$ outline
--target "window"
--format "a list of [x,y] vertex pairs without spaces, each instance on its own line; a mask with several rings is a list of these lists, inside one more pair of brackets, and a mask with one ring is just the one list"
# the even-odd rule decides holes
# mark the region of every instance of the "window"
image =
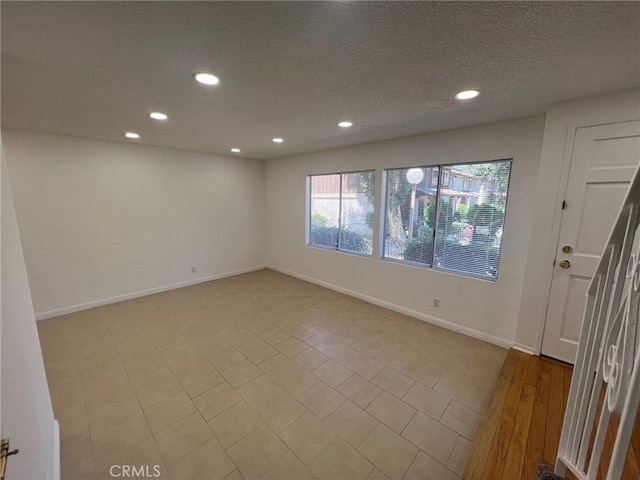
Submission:
[[[435,216],[435,209],[439,171],[439,167],[427,167],[423,168],[386,170],[385,204],[385,233],[383,258],[399,260],[427,265],[431,265],[434,227],[434,222],[428,222],[428,216],[431,211]],[[422,205],[422,209],[415,206]]]
[[309,232],[308,245],[367,255],[372,255],[372,248],[374,209],[375,175],[374,171],[365,171],[336,174],[309,176],[309,197],[310,201],[309,222]]
[[493,279],[498,276],[509,181],[512,160],[387,170],[385,186],[385,213],[383,251],[383,258],[470,275]]

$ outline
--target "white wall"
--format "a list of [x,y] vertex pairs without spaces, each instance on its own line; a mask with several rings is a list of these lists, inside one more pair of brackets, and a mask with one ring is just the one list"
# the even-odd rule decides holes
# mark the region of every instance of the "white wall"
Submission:
[[528,252],[522,299],[519,311],[517,332],[515,340],[517,348],[534,353],[540,352],[549,294],[551,286],[552,265],[558,240],[560,209],[569,168],[569,163],[566,158],[571,149],[566,147],[569,130],[580,127],[640,119],[640,91],[636,90],[557,104],[547,112],[536,193],[532,235]]
[[11,448],[20,448],[20,453],[10,458],[7,471],[7,480],[20,479],[53,479],[59,475],[59,444],[55,439],[57,432],[44,369],[31,298],[12,198],[4,162],[2,158],[0,171],[1,181],[1,245],[0,249],[1,279],[0,288],[1,308],[0,312],[1,356],[0,392],[2,397],[0,417],[0,432],[3,437],[10,437]]
[[[34,303],[42,318],[128,296],[262,266],[267,261],[272,267],[366,297],[387,306],[404,308],[417,317],[438,321],[498,343],[514,342],[521,349],[539,352],[555,244],[553,239],[562,175],[565,144],[568,128],[639,118],[640,92],[635,91],[568,102],[552,107],[546,117],[517,120],[267,161],[265,184],[264,162],[166,149],[15,130],[3,132]],[[309,174],[376,168],[379,200],[383,168],[494,159],[514,157],[514,164],[499,282],[495,283],[382,261],[305,247],[305,177]],[[441,308],[432,308],[432,297],[441,297]],[[197,266],[197,274],[190,273],[191,265]],[[376,235],[374,248],[377,253],[379,240]]]
[[[443,323],[448,326],[502,345],[510,345],[514,339],[534,207],[534,187],[538,169],[545,117],[536,117],[308,154],[268,161],[266,175],[267,220],[266,233],[269,249],[269,265],[276,269],[366,297],[372,297],[376,302],[425,319]],[[379,209],[383,168],[514,158],[499,279],[495,282],[383,261],[378,258],[379,238],[374,238],[374,257],[367,258],[309,247],[305,243],[306,175],[376,168],[377,200]],[[432,306],[433,296],[441,299],[440,309]],[[379,232],[379,219],[373,231]]]
[[16,130],[6,129],[3,133],[6,155],[14,191],[16,209],[35,309],[40,319],[143,293],[213,278],[230,273],[258,268],[265,263],[265,247],[262,237],[264,226],[264,162],[234,157],[217,156],[170,149]]

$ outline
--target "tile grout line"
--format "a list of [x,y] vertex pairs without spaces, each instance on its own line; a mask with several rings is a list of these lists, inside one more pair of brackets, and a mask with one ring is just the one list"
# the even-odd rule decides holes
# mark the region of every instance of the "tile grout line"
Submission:
[[[222,341],[227,342],[241,335],[246,335],[250,334],[258,338],[267,345],[273,348],[278,345],[292,338],[296,339],[296,341],[300,342],[307,346],[307,348],[311,348],[323,355],[327,355],[325,352],[335,344],[323,350],[318,350],[308,344],[301,338],[293,335],[288,338],[281,340],[274,345],[267,341],[257,332],[262,331],[265,331],[260,329],[267,328],[256,325],[256,328],[251,328],[250,324],[245,324],[243,319],[241,322],[243,328],[248,329],[248,331],[243,334],[234,335],[230,336],[218,336]],[[169,319],[170,324],[180,332],[185,333],[187,332],[191,325],[196,325],[199,323],[203,323],[207,320],[202,320],[202,322],[175,322],[171,319],[171,315],[161,308],[159,303],[153,303],[153,307],[156,311],[160,311],[163,317]],[[382,369],[387,368],[391,369],[393,371],[397,372],[401,375],[406,375],[403,369],[409,364],[405,363],[402,367],[398,369],[396,365],[392,366],[388,365],[384,362],[381,362],[375,357],[385,350],[385,347],[373,353],[369,349],[369,353],[365,353],[358,349],[355,349],[359,352],[358,355],[363,355],[363,358],[379,362],[383,365]],[[337,333],[339,331],[333,327],[329,328],[324,328],[324,326],[317,322],[313,323],[307,323],[304,321],[296,320],[292,320],[292,323],[289,323],[289,325],[294,325],[297,321],[299,326],[304,326],[309,329],[316,329],[316,334],[319,333],[333,337],[334,337],[333,333]],[[365,413],[369,413],[366,410],[375,399],[380,397],[382,391],[383,391],[406,404],[408,403],[402,398],[406,396],[406,394],[416,383],[422,385],[421,383],[416,381],[414,377],[408,376],[408,378],[412,380],[411,384],[408,388],[403,394],[399,396],[383,387],[363,408],[359,406]],[[336,362],[339,365],[348,369],[353,372],[350,376],[334,387],[328,386],[332,390],[337,392],[338,387],[339,388],[352,377],[358,373],[355,372],[348,366],[344,363],[331,356],[330,358]],[[259,317],[263,319],[272,327],[272,330],[276,330],[276,337],[278,332],[278,329],[284,332],[288,331],[281,327],[285,325],[281,322],[272,320],[267,320],[267,316]],[[340,338],[337,334],[334,339],[337,339],[336,343],[340,343],[350,346],[359,342],[363,338],[365,338],[369,335],[373,334],[370,332],[363,334],[360,338],[353,340],[350,342],[347,340],[340,340]],[[299,352],[294,355],[290,356],[283,353],[284,352],[278,351],[280,352],[274,352],[272,356],[268,357],[261,361],[261,363],[270,359],[279,354],[280,354],[289,361],[297,363],[292,358],[304,352]],[[280,382],[270,375],[251,359],[247,357],[248,361],[255,366],[258,366],[262,372],[276,384],[281,388],[284,386]],[[122,351],[118,348],[118,357],[121,364],[124,368],[125,374],[130,384],[132,384],[130,374],[128,369],[124,367],[124,363],[122,355]],[[168,367],[168,371],[171,372],[171,376],[183,387],[182,392],[184,391],[184,386],[181,381],[176,379],[175,370],[170,365],[166,364],[165,366]],[[145,409],[141,408],[142,406],[139,400],[135,399],[138,407],[143,413],[147,426],[149,428],[149,423]],[[408,424],[412,422],[419,410],[423,415],[424,413],[418,409],[416,409],[411,417],[411,418],[403,428],[401,434],[405,431]],[[159,354],[162,359],[166,362],[162,356],[161,352],[171,347],[162,348],[164,349],[162,351],[158,348],[158,344],[152,342],[155,352]],[[474,381],[472,385],[476,386],[476,393],[472,405],[476,403],[480,391],[484,391],[484,389],[475,385]],[[439,418],[436,421],[440,422],[444,415],[447,411],[451,404],[451,397],[448,402]],[[194,345],[197,345],[192,342],[191,338],[187,338],[184,344],[188,344],[195,347],[197,351],[199,351],[202,355],[202,350]],[[210,365],[217,374],[221,372],[213,365],[209,359],[205,356],[204,358],[209,366]],[[441,379],[439,376],[435,381],[432,387],[426,386],[424,387],[434,391],[435,391],[433,388],[437,386]],[[311,375],[312,377],[316,377],[314,373],[306,368],[299,364],[298,365],[306,373]],[[323,383],[321,378],[316,384],[304,389],[302,393],[309,391],[319,383],[325,384]],[[207,311],[207,307],[203,304],[198,310],[198,312],[202,312],[202,316]],[[229,324],[227,322],[226,326],[222,326],[217,329],[213,331],[212,335],[216,335],[216,331],[218,331],[225,328],[229,328]],[[374,385],[378,388],[382,387],[377,384],[370,379],[366,377],[364,377],[366,381]],[[295,419],[288,425],[281,431],[284,431],[287,429],[303,415]],[[150,408],[166,400],[166,398],[164,399],[147,406],[147,408]],[[88,424],[88,408],[85,402],[84,409],[85,416],[87,419]],[[280,438],[280,434],[278,434],[269,427],[269,430],[278,438],[282,441],[284,441]],[[217,436],[206,421],[207,424],[210,431],[212,431],[213,437],[219,441]],[[295,400],[299,401],[296,395],[294,395],[284,388],[288,395],[291,395]],[[332,431],[334,430],[321,419],[318,420],[324,425]],[[361,445],[363,441],[370,437],[371,431],[365,436],[365,439],[361,441],[356,449]],[[318,299],[313,305],[322,305],[323,300]],[[240,388],[247,383],[250,383],[251,379],[236,386]],[[218,415],[222,414],[234,406],[233,405],[220,412],[219,411]],[[313,411],[307,409],[305,404],[305,411],[311,411],[315,419],[317,416]],[[310,311],[313,311],[312,304],[310,303],[308,309],[306,306],[304,307]],[[314,456],[315,457],[309,461],[312,462],[324,449],[323,449]],[[262,288],[263,292],[269,293],[270,289],[266,288]],[[200,416],[201,420],[204,420],[202,413],[196,408]],[[81,383],[82,390],[84,393],[85,387],[84,382]],[[463,435],[459,435],[455,438],[459,439],[462,438],[467,438]],[[91,434],[91,429],[89,429],[89,438],[93,441]],[[452,451],[447,459],[447,463],[450,460],[453,450]],[[170,426],[165,428],[169,428],[181,420],[178,420]],[[215,388],[215,386],[200,393],[199,394],[204,393],[212,388]],[[232,386],[233,390],[237,393],[237,388]],[[188,394],[189,400],[192,403],[192,398]],[[235,464],[235,462],[232,462],[238,471],[240,471]],[[160,451],[156,442],[156,450]],[[190,451],[184,455],[189,455],[193,450]],[[376,426],[382,422],[376,421]],[[154,438],[155,443],[155,436],[152,431],[152,435]],[[215,302],[209,302],[209,304],[215,304]],[[442,424],[444,428],[450,429],[444,425]],[[177,396],[180,392],[173,394]],[[171,395],[167,398],[171,398],[174,395]],[[339,434],[338,435],[339,438],[343,438]],[[419,451],[423,451],[419,447],[418,448]],[[300,460],[304,466],[306,464]],[[337,321],[337,324],[340,324],[340,321]],[[412,464],[415,460],[415,456],[412,462]],[[274,467],[272,466],[268,471],[269,471]],[[410,350],[408,346],[406,350]],[[253,411],[253,407],[250,407],[252,411]],[[295,458],[299,458],[294,454]],[[233,472],[229,474],[233,476]],[[232,301],[227,303],[232,304]],[[290,330],[294,328],[296,327],[291,327]],[[310,335],[305,338],[310,338]],[[376,375],[377,375],[381,372],[377,372]],[[254,296],[257,298],[259,297],[256,295]],[[163,297],[158,296],[159,299]],[[240,441],[244,436],[242,438],[236,441]],[[95,465],[95,458],[94,460],[94,467]],[[150,329],[150,326],[146,327]],[[318,328],[319,325],[322,328]],[[263,334],[267,336],[267,333]],[[235,445],[235,442],[231,446]],[[217,417],[213,417],[212,420],[215,418]],[[237,401],[236,403],[234,405],[237,405]],[[243,357],[246,357],[244,354]],[[232,366],[227,368],[231,368],[233,365]],[[83,396],[85,395],[83,392]],[[136,397],[138,397],[137,393]],[[334,439],[336,438],[334,435]],[[198,446],[196,449],[200,447]],[[135,388],[134,391],[135,394]]]
[[[127,376],[128,381],[131,385],[131,387],[134,391],[135,398],[145,420],[145,424],[152,438],[159,457],[162,461],[167,474],[170,475],[169,466],[165,464],[165,460],[163,457],[159,447],[157,443],[156,438],[151,429],[146,415],[141,405],[130,378],[129,373],[123,363],[123,367]],[[121,364],[122,362],[122,358],[120,350],[116,344],[116,348]],[[153,341],[151,343],[156,350],[156,353],[162,357],[162,355]]]

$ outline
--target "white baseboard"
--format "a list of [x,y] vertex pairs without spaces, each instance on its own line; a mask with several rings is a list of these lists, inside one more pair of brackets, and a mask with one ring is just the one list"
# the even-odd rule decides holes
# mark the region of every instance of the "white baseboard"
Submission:
[[513,348],[524,353],[530,354],[531,355],[535,355],[535,351],[534,348],[529,346],[518,343],[514,343],[511,348]]
[[417,311],[369,296],[362,293],[309,277],[272,265],[268,265],[269,269],[330,289],[359,299],[364,301],[435,325],[505,348],[510,348],[514,345],[513,342],[493,335],[448,321]]
[[60,426],[58,421],[54,419],[54,428],[53,463],[53,480],[61,480],[61,439]]
[[80,304],[70,306],[44,312],[36,313],[35,318],[39,321],[94,308],[137,298],[166,291],[198,284],[260,270],[267,268],[267,265],[259,265],[253,267],[227,272],[185,281],[153,288],[111,297]]

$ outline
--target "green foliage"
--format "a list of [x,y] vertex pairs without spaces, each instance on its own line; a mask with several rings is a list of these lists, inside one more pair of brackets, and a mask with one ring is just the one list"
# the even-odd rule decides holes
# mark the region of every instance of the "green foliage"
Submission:
[[[452,221],[447,227],[446,235],[458,235],[462,233],[464,223],[462,222],[456,221]],[[457,217],[457,212],[455,214]]]
[[324,216],[320,214],[316,213],[314,213],[311,218],[311,222],[312,228],[317,228],[326,226],[328,219]]
[[475,177],[484,181],[497,180],[500,187],[500,192],[506,192],[511,168],[511,161],[502,161],[500,162],[493,162],[474,164],[469,167],[471,172]]
[[473,205],[469,210],[469,221],[473,226],[473,237],[472,242],[487,245],[493,243],[496,237],[496,234],[501,226],[504,219],[504,214],[502,210],[493,205]]
[[435,223],[435,219],[436,213],[435,207],[432,205],[428,205],[430,206],[425,207],[423,211],[424,218],[426,223],[429,227],[433,227]]
[[474,225],[485,226],[496,226],[496,230],[500,226],[504,217],[504,214],[502,210],[493,205],[487,204],[483,204],[481,205],[474,205],[469,208],[468,215],[469,222]]
[[441,228],[450,223],[454,221],[454,210],[452,205],[448,202],[440,202],[439,206],[438,219],[438,227]]
[[[368,202],[371,206],[375,204],[375,176],[374,172],[366,172],[360,174],[360,185],[363,192],[364,192]],[[373,229],[374,217],[373,212],[369,212],[365,214],[365,223],[369,228]]]
[[[454,213],[453,206],[448,202],[439,202],[439,212],[437,226],[438,229],[443,229],[452,222],[454,221]],[[433,228],[436,223],[436,205],[430,205],[424,209],[424,214],[428,228]]]
[[363,236],[357,233],[342,229],[340,232],[340,249],[347,250],[362,253],[368,253],[369,248]]
[[405,260],[426,264],[430,264],[432,260],[433,239],[433,235],[432,231],[427,231],[421,236],[405,240],[403,255]]
[[463,245],[447,240],[443,242],[438,242],[436,247],[434,265],[440,267],[453,269],[455,270],[460,268],[461,259],[464,259],[464,272],[482,276],[496,277],[500,261],[500,249],[483,242],[473,242],[468,245]]
[[470,166],[471,173],[479,179],[486,182],[496,180],[498,184],[498,193],[502,194],[497,201],[504,208],[506,201],[506,194],[508,190],[508,186],[511,168],[511,161],[502,161],[500,162],[492,162],[476,164]]
[[371,229],[373,229],[374,219],[374,212],[367,212],[365,215],[365,224]]
[[311,244],[334,248],[338,248],[338,233],[340,236],[340,241],[339,248],[343,250],[347,250],[360,253],[369,253],[369,248],[363,236],[357,233],[342,229],[341,231],[336,227],[316,226],[312,224],[310,238]]
[[[374,205],[375,199],[375,176],[374,172],[365,172],[360,174],[360,185],[363,192],[365,193],[367,200],[370,205]],[[373,225],[373,223],[370,224]]]
[[469,208],[468,206],[463,204],[459,204],[457,208],[456,215],[458,221],[463,222],[463,223],[467,221]]

